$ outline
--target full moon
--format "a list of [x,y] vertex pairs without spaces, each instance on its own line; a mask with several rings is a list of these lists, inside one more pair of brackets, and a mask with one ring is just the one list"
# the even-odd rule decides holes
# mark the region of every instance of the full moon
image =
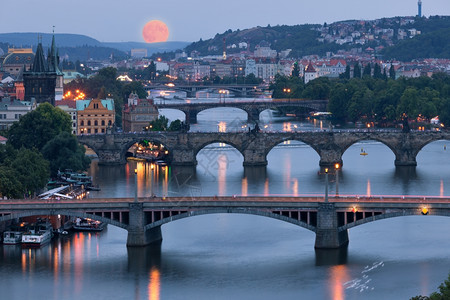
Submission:
[[157,20],[153,20],[151,21],[150,21],[144,26],[142,34],[145,41],[148,43],[164,42],[167,41],[169,34],[169,30],[167,26],[164,22]]

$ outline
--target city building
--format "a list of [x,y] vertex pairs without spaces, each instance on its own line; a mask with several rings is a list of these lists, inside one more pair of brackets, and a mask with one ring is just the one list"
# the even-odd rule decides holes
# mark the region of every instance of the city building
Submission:
[[149,125],[150,122],[158,118],[159,113],[157,108],[154,104],[152,99],[139,99],[137,94],[131,93],[128,99],[128,103],[126,103],[122,112],[123,132],[139,132],[143,131],[145,127]]
[[76,101],[74,100],[62,100],[56,102],[56,106],[63,110],[65,112],[70,116],[72,124],[72,134],[76,135],[77,133],[77,116]]
[[32,100],[33,101],[25,101],[13,100],[9,97],[5,97],[1,99],[0,106],[0,130],[5,130],[9,128],[15,122],[19,121],[22,116],[29,112],[33,110],[37,107],[36,101]]
[[134,58],[143,58],[148,56],[148,52],[147,49],[143,48],[141,49],[131,49],[131,57]]
[[6,144],[6,143],[8,139],[2,136],[0,136],[0,144]]
[[34,55],[31,48],[8,48],[8,54],[4,56],[0,65],[2,71],[7,72],[12,75],[16,76],[23,70],[24,66],[28,69],[30,68],[34,59]]
[[106,133],[106,129],[114,124],[115,117],[114,100],[112,99],[90,99],[86,100],[76,100],[77,120],[77,134],[87,134]]
[[306,85],[309,81],[316,79],[317,77],[318,79],[318,73],[316,69],[314,67],[311,62],[306,66],[306,67],[304,71],[304,81]]

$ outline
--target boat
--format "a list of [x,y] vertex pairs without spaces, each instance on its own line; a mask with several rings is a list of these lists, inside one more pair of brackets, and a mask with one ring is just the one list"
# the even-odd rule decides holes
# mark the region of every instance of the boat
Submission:
[[18,225],[15,225],[8,230],[3,233],[3,244],[8,245],[20,244],[22,240],[22,236],[25,231],[26,233],[28,226],[27,228],[28,223],[26,222],[22,222]]
[[19,231],[5,231],[3,234],[3,244],[8,245],[20,244],[22,240],[22,236],[23,232]]
[[21,242],[23,248],[32,247],[40,247],[50,242],[53,236],[53,229],[51,224],[47,221],[38,221],[37,223],[30,225],[28,232],[23,233]]
[[365,156],[369,154],[366,152],[365,151],[362,147],[361,150],[360,155]]
[[72,230],[77,231],[102,231],[106,226],[106,224],[100,221],[89,219],[91,218],[77,218],[74,223],[72,227]]

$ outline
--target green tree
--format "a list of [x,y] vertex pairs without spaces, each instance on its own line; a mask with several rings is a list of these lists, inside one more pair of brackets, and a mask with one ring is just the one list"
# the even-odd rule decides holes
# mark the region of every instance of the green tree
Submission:
[[85,148],[77,142],[76,137],[66,132],[63,132],[51,140],[43,147],[42,152],[44,156],[50,163],[51,176],[54,178],[59,170],[70,169],[80,171],[84,171],[89,167],[90,159],[85,154]]
[[168,121],[169,121],[165,116],[161,115],[160,114],[159,118],[154,120],[150,122],[149,126],[149,130],[152,131],[166,131],[168,128]]
[[364,68],[363,72],[362,76],[363,74],[363,77],[371,77],[371,66],[369,62]]
[[177,120],[171,122],[169,127],[168,130],[169,131],[180,131],[182,128],[182,124],[181,120],[177,119]]
[[296,63],[295,61],[293,69],[291,73],[291,76],[294,77],[299,77],[300,73],[300,69],[297,61]]
[[361,78],[361,68],[358,62],[356,62],[354,66],[354,70],[353,75],[354,78]]
[[13,198],[22,198],[24,194],[24,189],[21,182],[18,178],[19,176],[18,172],[14,169],[8,166],[0,166],[0,194],[2,197]]
[[37,109],[22,116],[19,121],[13,124],[8,132],[8,142],[16,149],[23,147],[30,149],[35,148],[40,151],[47,142],[62,132],[66,132],[71,133],[72,130],[71,125],[72,124],[70,116],[59,108],[54,107],[48,103],[42,103],[37,108]]
[[381,70],[380,64],[379,66],[378,63],[375,63],[374,67],[374,71],[373,78],[380,79],[384,78],[383,77]]
[[410,299],[413,300],[446,300],[450,299],[450,273],[448,277],[444,282],[445,283],[440,284],[438,292],[433,292],[429,297],[425,296],[416,296]]
[[14,160],[12,161],[11,166],[17,171],[18,175],[17,179],[21,182],[24,192],[29,195],[33,194],[40,191],[47,183],[50,174],[49,169],[49,165],[48,161],[44,159],[43,155],[39,152],[25,148],[21,148],[18,152]]
[[396,74],[395,70],[394,65],[391,64],[391,66],[389,70],[389,76],[390,78],[395,80],[396,78]]

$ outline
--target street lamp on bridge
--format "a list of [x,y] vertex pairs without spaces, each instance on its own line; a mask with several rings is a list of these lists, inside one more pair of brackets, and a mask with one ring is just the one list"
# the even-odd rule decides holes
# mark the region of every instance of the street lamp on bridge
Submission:
[[325,168],[325,194],[325,198],[324,202],[328,203],[328,175],[329,169],[327,168]]

